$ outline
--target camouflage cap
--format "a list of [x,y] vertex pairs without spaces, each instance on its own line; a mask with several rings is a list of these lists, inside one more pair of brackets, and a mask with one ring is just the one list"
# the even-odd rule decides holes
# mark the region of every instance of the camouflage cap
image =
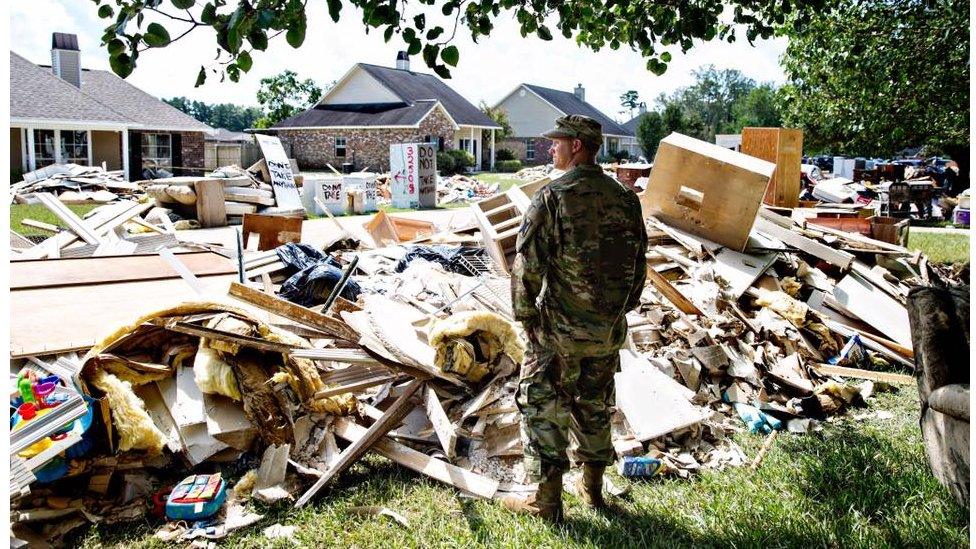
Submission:
[[603,138],[601,124],[592,118],[582,115],[568,115],[556,119],[556,127],[544,133],[542,137],[553,138],[572,138],[598,145],[602,144]]

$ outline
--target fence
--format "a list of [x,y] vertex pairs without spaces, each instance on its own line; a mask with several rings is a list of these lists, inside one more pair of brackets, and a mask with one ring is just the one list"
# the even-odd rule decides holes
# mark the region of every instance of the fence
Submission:
[[224,166],[237,165],[243,168],[247,168],[262,158],[261,150],[256,143],[230,143],[206,142],[204,147],[205,163],[205,168],[211,170]]

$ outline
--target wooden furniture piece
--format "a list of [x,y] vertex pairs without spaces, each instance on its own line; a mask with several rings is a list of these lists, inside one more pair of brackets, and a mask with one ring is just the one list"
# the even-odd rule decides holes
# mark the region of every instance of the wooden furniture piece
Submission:
[[742,130],[741,152],[776,164],[776,168],[765,194],[764,202],[769,205],[793,208],[798,205],[800,192],[800,170],[803,134],[801,130],[785,128],[763,128],[747,127]]
[[251,245],[249,241],[252,233],[258,234],[259,242],[257,246],[257,251],[272,250],[283,244],[290,242],[297,243],[301,241],[301,235],[303,219],[300,217],[256,214],[244,214],[242,230],[245,248]]
[[485,248],[496,265],[506,273],[510,272],[510,266],[514,260],[516,244],[524,213],[528,208],[534,194],[552,180],[548,176],[526,184],[512,188],[507,191],[472,204],[472,210],[480,228]]
[[775,167],[772,163],[677,133],[673,133],[660,142],[647,189],[640,197],[644,216],[654,216],[672,227],[686,231],[737,251],[743,251],[765,191]]

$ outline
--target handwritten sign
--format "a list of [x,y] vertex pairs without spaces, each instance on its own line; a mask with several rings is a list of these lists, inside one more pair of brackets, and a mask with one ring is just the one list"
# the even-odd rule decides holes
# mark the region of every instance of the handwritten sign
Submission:
[[[335,215],[339,215],[344,214],[347,206],[347,200],[343,180],[341,176],[324,175],[316,175],[311,178],[314,196],[318,198],[328,208],[329,212]],[[325,212],[317,205],[311,210],[320,215],[325,215]]]
[[304,210],[298,189],[296,185],[290,163],[278,137],[260,134],[255,134],[266,161],[277,205],[280,210]]
[[390,159],[391,177],[391,199],[393,207],[410,208],[431,208],[436,206],[436,154],[432,144],[422,143],[398,144],[391,145]]

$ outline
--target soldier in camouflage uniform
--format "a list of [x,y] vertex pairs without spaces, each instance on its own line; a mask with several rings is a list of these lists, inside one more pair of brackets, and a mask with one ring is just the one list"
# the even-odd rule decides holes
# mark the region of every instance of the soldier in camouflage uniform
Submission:
[[619,368],[619,352],[627,333],[625,314],[636,307],[645,282],[647,237],[637,195],[604,173],[594,160],[602,139],[601,125],[589,117],[574,115],[558,118],[556,127],[543,135],[554,141],[550,151],[556,168],[568,171],[535,194],[526,213],[518,237],[512,280],[512,300],[516,319],[522,323],[530,341],[529,352],[521,369],[517,403],[523,416],[522,431],[525,467],[531,479],[540,483],[537,493],[527,498],[504,497],[504,506],[555,521],[562,520],[562,477],[569,465],[566,452],[571,440],[573,461],[584,464],[582,486],[577,486],[582,498],[591,506],[604,507],[601,489],[604,469],[615,458],[610,436],[610,410],[614,401],[613,375]]

